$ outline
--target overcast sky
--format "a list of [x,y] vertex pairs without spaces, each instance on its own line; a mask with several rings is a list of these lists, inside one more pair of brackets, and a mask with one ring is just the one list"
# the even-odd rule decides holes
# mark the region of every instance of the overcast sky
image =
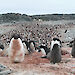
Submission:
[[19,13],[31,15],[40,14],[46,14],[61,13],[61,14],[65,13],[69,14],[70,13],[75,13],[75,0],[0,0],[0,14],[5,13],[12,13],[10,12],[15,13]]

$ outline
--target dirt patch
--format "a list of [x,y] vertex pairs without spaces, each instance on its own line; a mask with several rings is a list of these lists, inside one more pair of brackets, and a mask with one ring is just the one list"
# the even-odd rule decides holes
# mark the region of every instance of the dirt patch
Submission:
[[[35,53],[37,52],[30,54],[31,55],[26,55],[24,61],[21,63],[11,63],[8,57],[0,57],[0,63],[12,69],[13,71],[14,72],[10,75],[70,75],[68,74],[73,75],[75,74],[75,71],[74,73],[75,70],[75,59],[70,57],[72,56],[70,54],[62,55],[62,61],[61,62],[57,64],[58,63],[54,64],[51,64],[49,60],[48,59],[44,59],[40,58],[42,55],[41,53]],[[63,48],[64,50],[68,48]],[[69,48],[70,50],[72,49],[70,48]]]

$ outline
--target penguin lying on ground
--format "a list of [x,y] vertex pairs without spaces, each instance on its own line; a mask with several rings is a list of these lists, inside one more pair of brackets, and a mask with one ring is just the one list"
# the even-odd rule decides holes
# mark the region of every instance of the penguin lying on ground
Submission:
[[36,51],[41,52],[42,52],[43,56],[40,58],[45,58],[46,56],[50,51],[49,47],[48,49],[47,46],[41,45],[39,47],[39,50]]

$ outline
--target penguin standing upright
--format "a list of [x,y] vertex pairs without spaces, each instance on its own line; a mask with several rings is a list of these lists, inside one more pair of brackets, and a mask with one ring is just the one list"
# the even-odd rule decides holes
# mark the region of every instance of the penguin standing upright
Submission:
[[75,59],[75,40],[74,38],[72,49],[71,53],[72,57],[74,57]]
[[35,51],[35,42],[32,40],[30,40],[28,41],[25,40],[21,42],[24,44],[25,42],[27,49],[26,53],[27,51],[26,55],[27,54],[31,53]]
[[54,39],[51,41],[51,46],[50,50],[52,50],[53,46],[55,41],[58,41],[60,45],[60,48],[62,44],[61,43],[60,39],[56,38],[52,38]]
[[23,43],[24,49],[25,56],[26,55],[30,54],[29,53],[29,52],[25,43]]
[[32,40],[30,40],[29,43],[29,48],[31,52],[34,52],[35,50],[35,42]]
[[29,42],[25,40],[23,41],[22,42],[25,49],[25,55],[29,54],[30,53],[29,48]]
[[9,56],[11,61],[14,62],[22,62],[24,59],[24,47],[20,38],[20,35],[18,34],[13,34],[12,38],[9,45],[9,50],[8,48],[9,52],[8,50],[9,54],[7,55]]
[[61,47],[60,42],[59,40],[54,40],[54,38],[51,42],[51,46],[52,44],[50,52],[47,54],[47,58],[49,59],[51,63],[56,64],[54,63],[59,63],[61,60],[61,52],[60,45]]

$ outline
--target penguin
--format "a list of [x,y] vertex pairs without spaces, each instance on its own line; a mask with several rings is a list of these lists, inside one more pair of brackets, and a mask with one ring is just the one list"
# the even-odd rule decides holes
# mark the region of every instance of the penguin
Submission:
[[53,38],[53,40],[51,42],[51,48],[47,50],[49,50],[49,51],[46,56],[45,56],[41,58],[46,58],[50,60],[51,63],[56,64],[54,63],[59,63],[61,60],[61,41],[57,38]]
[[29,48],[29,42],[25,40],[21,42],[23,43],[23,44],[26,49],[25,54],[26,55],[30,53]]
[[9,54],[9,45],[6,45],[4,49],[4,50],[1,51],[1,56],[8,56]]
[[29,46],[29,42],[25,40],[21,42],[24,43],[25,43],[27,47],[28,50]]
[[70,48],[71,47],[73,46],[73,41],[75,40],[73,40],[71,41],[67,44]]
[[39,48],[38,52],[42,52],[43,56],[40,58],[45,58],[45,57],[50,51],[50,50],[47,46],[43,45],[40,45]]
[[30,40],[29,43],[29,48],[31,52],[35,52],[36,48],[35,47],[35,42],[32,40]]
[[72,57],[74,57],[75,59],[75,37],[74,39],[72,49],[71,53]]
[[64,33],[67,33],[67,31],[66,29]]
[[10,43],[10,41],[7,41],[7,45],[11,44]]
[[0,44],[0,49],[3,50],[4,50],[4,45]]
[[61,39],[55,38],[53,38],[51,42],[51,45],[50,50],[52,50],[55,40],[56,41],[60,42],[58,43],[61,48],[62,44],[60,40]]
[[24,48],[24,47],[19,34],[13,34],[9,45],[8,51],[8,55],[11,61],[16,63],[23,62],[24,58],[24,53],[25,55]]
[[25,43],[27,48],[27,53],[29,54],[35,51],[35,42],[33,40],[29,40],[29,41],[24,40],[24,41],[21,42],[24,43]]
[[0,44],[0,54],[2,57],[4,49],[4,45]]
[[56,40],[60,42],[61,45],[61,40],[58,38],[53,38],[53,41],[57,41]]
[[60,48],[61,47],[61,43],[60,39],[56,38],[53,38],[51,42],[51,47],[49,49],[46,45],[45,47],[45,44],[40,45],[39,47],[40,49],[39,48],[38,52],[42,52],[43,56],[40,58],[47,58],[47,54],[50,53],[50,52],[52,49],[55,41],[58,41],[59,43]]
[[56,40],[54,38],[51,42],[51,46],[52,44],[51,49],[51,50],[47,55],[46,57],[50,60],[51,63],[56,64],[54,63],[59,63],[61,60],[61,52],[60,45],[61,45],[59,40]]

